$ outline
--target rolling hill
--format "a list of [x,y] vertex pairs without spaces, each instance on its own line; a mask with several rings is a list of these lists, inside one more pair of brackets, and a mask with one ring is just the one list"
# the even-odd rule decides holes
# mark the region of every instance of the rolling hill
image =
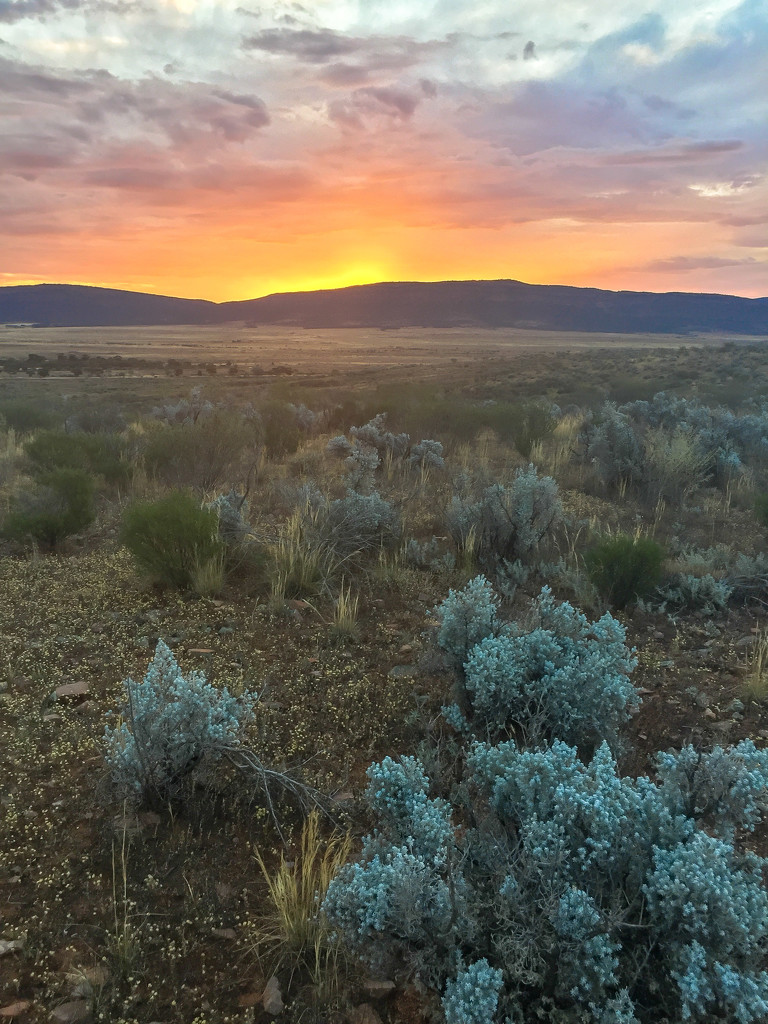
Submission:
[[401,327],[527,328],[558,331],[665,333],[714,332],[768,336],[768,298],[751,299],[729,295],[677,292],[663,293],[619,291],[548,285],[532,285],[510,280],[446,282],[390,282],[329,290],[274,294],[255,299],[221,303],[86,286],[55,284],[0,287],[0,323],[31,323],[41,326],[128,326],[174,324],[204,325],[243,321],[250,325],[281,325],[316,328],[373,327],[395,329]]

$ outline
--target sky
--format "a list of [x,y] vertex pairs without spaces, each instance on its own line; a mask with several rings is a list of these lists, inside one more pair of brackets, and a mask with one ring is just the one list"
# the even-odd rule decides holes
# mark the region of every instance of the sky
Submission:
[[79,283],[218,300],[387,280],[499,279],[620,289],[768,295],[768,3],[764,0],[473,0],[303,0],[262,4],[241,0],[0,0],[0,284]]

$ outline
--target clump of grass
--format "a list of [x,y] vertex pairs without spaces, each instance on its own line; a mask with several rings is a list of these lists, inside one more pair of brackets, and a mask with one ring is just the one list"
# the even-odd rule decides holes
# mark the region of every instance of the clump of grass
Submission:
[[227,574],[226,555],[225,550],[221,549],[206,557],[195,559],[193,565],[191,573],[191,586],[195,593],[201,596],[214,596],[220,594],[223,589]]
[[113,927],[107,936],[107,944],[113,976],[122,981],[133,973],[141,954],[140,929],[134,922],[134,913],[135,905],[128,895],[128,864],[127,829],[123,828],[121,845],[118,852],[114,841],[112,847],[112,885]]
[[479,544],[476,526],[472,525],[464,536],[457,541],[456,548],[456,567],[459,572],[463,574],[471,574],[476,568],[478,564],[478,556]]
[[745,664],[747,672],[744,682],[745,693],[752,699],[756,701],[765,700],[768,696],[768,630],[761,628],[756,635],[755,643],[748,652],[745,659]]
[[334,606],[334,616],[330,631],[331,638],[337,642],[344,642],[358,637],[358,626],[359,596],[352,594],[350,585],[345,589],[343,580],[340,590]]
[[328,588],[329,582],[338,567],[338,560],[332,547],[316,536],[314,515],[309,508],[296,510],[286,522],[276,542],[270,546],[272,596],[274,600],[312,596]]
[[290,965],[291,982],[296,973],[306,974],[320,997],[328,997],[338,990],[343,956],[339,941],[332,933],[321,909],[329,883],[349,857],[353,845],[350,833],[335,832],[327,841],[320,834],[318,811],[314,810],[308,816],[302,829],[300,852],[294,861],[288,861],[283,853],[276,869],[271,871],[258,848],[253,854],[268,889],[264,917],[260,920],[253,951],[269,972],[274,973]]

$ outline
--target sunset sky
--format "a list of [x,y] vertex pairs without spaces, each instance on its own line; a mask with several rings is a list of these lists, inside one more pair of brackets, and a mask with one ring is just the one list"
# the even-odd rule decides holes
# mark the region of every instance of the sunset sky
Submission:
[[706,291],[768,296],[768,3],[764,0],[517,0],[312,0],[262,4],[245,0],[0,0],[0,284],[71,282],[220,300],[376,281],[499,278],[622,289]]

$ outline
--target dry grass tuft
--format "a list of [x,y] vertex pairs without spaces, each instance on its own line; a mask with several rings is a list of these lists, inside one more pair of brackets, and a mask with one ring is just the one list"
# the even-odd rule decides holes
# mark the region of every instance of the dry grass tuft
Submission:
[[319,997],[329,997],[338,990],[344,957],[339,942],[331,933],[320,909],[330,881],[349,857],[353,845],[350,833],[335,832],[327,841],[320,835],[318,811],[308,814],[302,830],[300,853],[294,861],[288,861],[283,853],[275,871],[270,871],[260,851],[256,849],[254,856],[267,888],[264,914],[258,925],[258,933],[252,949],[268,971],[274,973],[289,964],[291,979],[298,973],[307,974]]
[[755,642],[748,651],[744,661],[747,672],[744,682],[744,691],[752,700],[759,701],[765,700],[768,695],[768,632],[764,627],[757,630]]

